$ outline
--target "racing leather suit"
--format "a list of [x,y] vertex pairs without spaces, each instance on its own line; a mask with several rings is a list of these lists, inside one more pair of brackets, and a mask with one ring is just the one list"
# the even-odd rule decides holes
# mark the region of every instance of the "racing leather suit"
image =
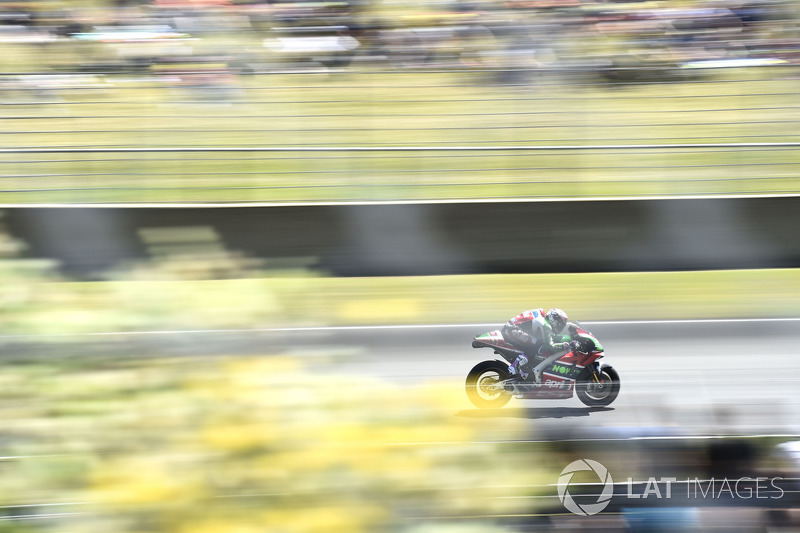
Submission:
[[538,357],[545,360],[538,363],[532,370],[536,382],[540,381],[541,368],[545,366],[550,356],[570,349],[570,343],[554,343],[554,332],[551,326],[545,319],[545,311],[540,308],[526,311],[510,319],[503,328],[502,333],[505,340],[523,352],[511,366],[512,372],[519,374],[523,379],[527,379],[530,368],[530,362]]

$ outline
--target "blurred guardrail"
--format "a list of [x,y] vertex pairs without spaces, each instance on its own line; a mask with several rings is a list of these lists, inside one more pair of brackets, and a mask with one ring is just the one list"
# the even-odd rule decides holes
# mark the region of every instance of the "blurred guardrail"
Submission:
[[9,203],[52,202],[317,201],[624,196],[800,193],[800,107],[794,66],[715,70],[705,76],[668,82],[601,84],[542,71],[523,83],[500,83],[488,71],[426,72],[317,72],[238,76],[221,81],[176,80],[174,76],[52,75],[45,77],[7,76],[0,80],[0,133],[5,143],[0,155],[0,200]]

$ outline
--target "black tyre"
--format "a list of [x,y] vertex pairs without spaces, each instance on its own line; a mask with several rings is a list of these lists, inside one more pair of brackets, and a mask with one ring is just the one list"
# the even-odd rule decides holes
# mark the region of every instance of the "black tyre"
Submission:
[[590,407],[601,407],[609,405],[617,398],[620,390],[620,379],[618,374],[611,366],[602,366],[599,372],[600,382],[595,382],[590,374],[587,378],[578,380],[576,384],[576,393],[581,402]]
[[478,408],[499,408],[504,406],[510,399],[512,395],[501,388],[495,386],[498,382],[509,379],[508,365],[497,361],[484,361],[475,366],[469,373],[466,380],[466,393],[471,402]]

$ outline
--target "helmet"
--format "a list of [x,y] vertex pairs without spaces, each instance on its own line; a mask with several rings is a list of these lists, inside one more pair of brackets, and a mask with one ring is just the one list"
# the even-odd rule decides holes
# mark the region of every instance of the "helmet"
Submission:
[[546,320],[553,329],[554,333],[560,333],[566,325],[568,318],[566,313],[562,309],[553,308],[548,311],[545,317]]

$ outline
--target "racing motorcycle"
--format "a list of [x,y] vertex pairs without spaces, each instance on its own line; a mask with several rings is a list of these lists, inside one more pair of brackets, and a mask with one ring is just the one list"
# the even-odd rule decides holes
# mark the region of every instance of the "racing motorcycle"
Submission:
[[[549,364],[542,370],[540,382],[521,381],[518,376],[512,375],[509,365],[523,352],[506,341],[499,329],[474,337],[472,348],[490,348],[508,362],[489,360],[477,364],[469,373],[466,380],[466,393],[471,402],[478,408],[501,408],[513,397],[527,399],[569,399],[575,393],[582,403],[591,407],[601,407],[609,405],[617,398],[620,388],[619,374],[609,365],[601,364],[597,361],[604,356],[604,349],[595,336],[581,325],[569,324],[567,334],[560,337],[561,342],[572,342],[573,349]],[[534,368],[545,360],[545,356],[537,355],[530,364],[530,368]]]

